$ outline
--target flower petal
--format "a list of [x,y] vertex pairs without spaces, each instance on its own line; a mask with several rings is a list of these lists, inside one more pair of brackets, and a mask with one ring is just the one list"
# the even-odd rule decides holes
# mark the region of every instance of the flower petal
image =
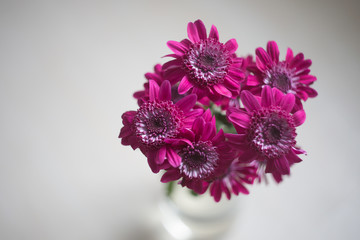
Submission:
[[200,40],[200,38],[196,27],[194,23],[190,22],[188,24],[187,31],[189,39],[194,43],[199,42]]
[[172,167],[177,167],[179,166],[181,162],[181,158],[173,149],[169,148],[168,150],[167,148],[166,155],[167,159],[169,163]]
[[168,41],[167,44],[168,47],[176,54],[180,56],[183,56],[187,50],[187,48],[180,43],[175,41]]
[[274,165],[277,170],[282,174],[290,174],[290,169],[288,160],[283,156],[280,157],[273,160],[274,161]]
[[194,23],[197,29],[198,33],[200,39],[205,40],[207,37],[206,29],[204,24],[200,19],[194,22]]
[[161,148],[157,151],[156,152],[155,160],[156,164],[160,165],[164,162],[166,153],[166,148],[165,146]]
[[213,25],[212,25],[209,36],[209,38],[213,38],[217,40],[219,40],[219,36],[217,28]]
[[295,102],[295,95],[291,93],[289,93],[285,95],[280,102],[279,106],[284,110],[288,112],[291,112],[294,106]]
[[292,61],[293,57],[293,52],[291,48],[288,48],[287,51],[286,58],[286,62],[290,63]]
[[167,183],[173,181],[178,180],[181,176],[178,170],[179,169],[169,169],[171,170],[167,170],[163,175],[161,179],[162,184],[163,183]]
[[197,98],[195,94],[190,94],[179,100],[175,105],[181,109],[185,112],[188,112],[195,104],[197,100]]
[[305,122],[306,116],[305,111],[302,109],[298,111],[293,114],[294,123],[296,127],[301,125]]
[[234,112],[228,116],[229,121],[243,128],[247,129],[249,125],[250,119],[249,115],[245,113],[238,112]]
[[248,150],[246,151],[240,155],[239,160],[240,162],[244,162],[249,163],[256,159],[257,158],[257,154],[256,152],[251,150]]
[[178,88],[178,91],[180,95],[184,94],[190,89],[194,86],[193,85],[188,79],[187,76],[184,76],[181,81]]
[[291,163],[298,163],[302,161],[302,159],[297,156],[294,152],[293,150],[290,150],[288,154],[287,153],[286,157],[289,161]]
[[269,107],[273,105],[274,105],[274,100],[271,87],[267,85],[262,89],[261,96],[261,106],[264,107]]
[[269,41],[267,45],[267,51],[269,55],[273,62],[277,64],[279,61],[279,51],[278,46],[275,41]]
[[170,101],[171,99],[171,85],[169,81],[167,80],[166,80],[161,84],[159,92],[159,100],[164,101]]
[[222,84],[217,84],[213,86],[214,90],[221,95],[231,98],[232,96],[231,92]]
[[149,80],[149,97],[150,101],[154,101],[154,100],[158,99],[159,87],[159,85],[153,80]]
[[225,44],[226,49],[232,54],[233,53],[237,50],[238,46],[237,41],[235,39],[232,39],[228,40]]
[[[197,138],[203,134],[204,126],[205,126],[205,122],[203,118],[197,118],[194,122],[192,128],[192,129],[194,133]],[[196,142],[199,139],[195,139]]]
[[245,108],[248,112],[251,112],[255,110],[260,110],[261,108],[261,107],[258,101],[254,96],[254,95],[249,92],[250,91],[245,90],[241,92],[241,97],[240,97],[243,104]]
[[221,193],[220,183],[219,181],[215,181],[211,184],[210,191],[211,196],[213,196],[215,201],[218,202],[220,201],[222,192]]
[[261,71],[267,70],[266,69],[270,66],[271,66],[272,61],[270,57],[266,51],[262,48],[257,48],[256,51],[256,64]]
[[314,76],[310,75],[302,75],[298,81],[298,82],[308,85],[312,83],[318,79]]

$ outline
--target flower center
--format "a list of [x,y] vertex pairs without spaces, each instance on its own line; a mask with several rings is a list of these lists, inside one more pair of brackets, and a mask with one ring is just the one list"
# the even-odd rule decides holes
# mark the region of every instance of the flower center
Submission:
[[275,87],[280,90],[284,93],[288,93],[292,90],[294,82],[294,75],[292,71],[286,67],[283,63],[278,63],[280,64],[276,65],[271,69],[266,71],[265,74],[264,82],[266,85],[270,85],[271,87]]
[[178,133],[180,127],[182,126],[183,112],[179,109],[170,101],[166,101],[162,102],[148,102],[143,104],[139,109],[134,119],[134,126],[136,135],[141,143],[149,147],[154,147],[156,148],[163,145],[165,139],[175,137]]
[[219,158],[218,154],[215,149],[210,142],[204,142],[200,141],[197,143],[193,143],[193,147],[189,146],[181,150],[179,154],[182,158],[182,162],[180,166],[180,171],[188,177],[192,179],[193,178],[203,179],[207,177],[214,172],[215,167],[217,166],[217,162]]
[[253,114],[247,136],[251,147],[264,156],[269,159],[273,159],[281,156],[288,153],[292,147],[296,144],[295,138],[296,134],[292,116],[288,113],[278,107],[272,107],[253,112]]
[[223,81],[224,77],[227,75],[229,66],[232,63],[230,54],[223,44],[214,39],[210,39],[202,40],[194,44],[185,55],[183,61],[190,81],[197,86],[203,88],[208,86],[212,86]]

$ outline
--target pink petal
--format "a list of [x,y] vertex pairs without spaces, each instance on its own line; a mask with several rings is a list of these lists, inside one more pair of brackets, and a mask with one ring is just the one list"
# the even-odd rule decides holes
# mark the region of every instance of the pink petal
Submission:
[[121,129],[120,133],[118,137],[120,138],[133,135],[134,134],[131,127],[127,126],[125,126],[122,128]]
[[207,39],[207,35],[205,26],[203,22],[200,19],[194,22],[194,23],[196,27],[198,32],[199,38],[203,40]]
[[213,38],[217,40],[219,40],[219,36],[217,28],[213,25],[212,25],[209,36],[209,38]]
[[278,46],[275,41],[269,41],[267,45],[267,51],[269,55],[273,62],[277,64],[279,61],[279,51]]
[[305,122],[306,116],[305,111],[302,109],[298,111],[293,114],[294,123],[296,127],[301,125]]
[[299,87],[299,89],[305,92],[306,92],[307,95],[312,98],[317,96],[318,94],[316,90],[312,88],[307,86],[302,86],[304,87]]
[[224,83],[226,86],[228,88],[232,90],[239,90],[240,88],[240,86],[239,82],[236,81],[232,79],[229,76],[225,77],[224,82]]
[[307,60],[302,61],[300,65],[299,64],[298,69],[305,69],[309,68],[312,64],[312,61],[309,59],[305,59]]
[[261,108],[261,107],[258,101],[254,96],[254,95],[249,92],[250,91],[245,90],[241,92],[241,97],[240,97],[243,104],[245,108],[248,112],[251,112],[255,110],[260,110]]
[[236,142],[243,143],[245,141],[246,137],[246,135],[244,134],[229,134],[231,133],[225,135],[228,140],[232,142]]
[[272,88],[272,91],[274,99],[274,105],[279,105],[282,100],[284,96],[284,93],[280,91],[280,90],[276,88]]
[[215,136],[216,131],[215,127],[212,123],[208,122],[207,122],[204,127],[203,134],[201,135],[201,139],[202,141],[206,141],[210,139]]
[[217,84],[213,86],[214,90],[221,95],[231,98],[232,96],[231,92],[223,85],[221,84]]
[[256,51],[256,64],[261,71],[262,71],[266,70],[270,65],[271,67],[272,61],[270,57],[266,51],[262,48],[257,48]]
[[237,112],[239,113],[234,113],[230,114],[228,118],[230,122],[231,122],[243,128],[247,129],[249,125],[250,119],[249,115],[245,113]]
[[286,62],[290,63],[292,61],[293,57],[293,52],[291,48],[288,48],[287,51],[286,58]]
[[188,23],[187,31],[189,39],[194,43],[199,42],[200,40],[198,32],[196,27],[194,23],[190,22],[191,23]]
[[210,188],[211,197],[212,196],[213,196],[215,201],[218,202],[220,201],[222,192],[221,191],[220,185],[219,181],[214,181]]
[[318,79],[314,76],[310,75],[304,75],[299,77],[301,78],[298,81],[298,82],[308,85],[312,83]]
[[282,175],[280,173],[276,172],[272,172],[273,177],[276,182],[279,183],[283,180],[282,177]]
[[185,112],[188,112],[195,104],[197,100],[197,98],[195,94],[191,94],[187,96],[186,96],[177,102],[175,105],[181,109]]
[[187,76],[184,76],[181,81],[179,85],[178,90],[179,94],[182,95],[186,93],[187,91],[193,87],[193,84],[188,80]]
[[290,163],[298,163],[302,161],[302,159],[301,159],[295,154],[293,150],[290,150],[288,154],[286,156],[287,160],[288,159]]
[[164,142],[171,145],[172,146],[177,147],[181,147],[185,145],[188,145],[193,146],[192,142],[185,138],[180,138],[182,139],[165,139]]
[[290,169],[288,160],[283,156],[279,158],[272,160],[274,161],[274,165],[277,170],[282,174],[290,174]]
[[235,39],[232,39],[228,40],[225,44],[226,49],[232,54],[233,53],[237,50],[238,46],[237,41]]
[[173,149],[169,148],[168,150],[167,148],[166,155],[167,159],[169,163],[172,167],[177,167],[179,166],[181,162],[181,158]]
[[176,54],[180,56],[183,56],[184,54],[187,50],[187,48],[180,43],[175,41],[168,41],[167,44],[168,47]]
[[149,165],[153,173],[158,173],[160,170],[159,166],[156,163],[155,159],[155,155],[154,153],[150,153],[147,158],[148,162]]
[[122,115],[122,121],[124,125],[127,125],[132,124],[134,118],[137,112],[135,111],[128,111],[123,114]]
[[[178,68],[182,66],[182,62],[181,58],[176,58],[176,59],[169,61],[163,64],[163,68],[165,72],[166,71],[172,68]],[[147,75],[147,79],[152,79],[156,80],[152,77],[152,75]],[[155,75],[156,78],[157,76],[156,74],[152,74],[154,75]],[[151,74],[153,73],[149,73]]]
[[257,154],[256,152],[251,150],[248,150],[246,151],[240,155],[239,160],[240,162],[244,162],[249,163],[256,159],[257,158]]
[[196,181],[193,181],[190,187],[193,190],[197,193],[199,194],[203,194],[207,189],[208,185],[208,183],[200,180]]
[[294,57],[290,63],[290,68],[292,68],[296,67],[300,64],[301,64],[304,59],[304,57],[303,53],[300,53],[298,54]]
[[161,84],[159,92],[159,100],[164,101],[170,101],[171,99],[171,85],[169,81],[167,80],[166,80]]
[[212,139],[213,144],[219,144],[220,142],[224,142],[225,140],[224,132],[221,128],[219,131]]
[[161,148],[157,151],[156,152],[155,160],[156,164],[160,165],[164,162],[166,153],[166,147],[163,147]]
[[167,183],[173,181],[178,180],[181,176],[178,170],[179,169],[171,169],[167,171],[166,171],[163,175],[161,179],[162,184],[163,183]]
[[294,106],[295,102],[295,95],[291,93],[289,93],[285,95],[282,99],[279,105],[282,109],[288,112],[291,112]]
[[[197,118],[194,122],[192,127],[193,133],[194,131],[195,136],[201,136],[203,132],[205,124],[205,122],[203,118]],[[199,139],[194,139],[197,140]]]
[[149,97],[150,101],[156,101],[154,100],[158,99],[159,87],[157,83],[153,80],[149,80]]
[[295,146],[295,147],[292,148],[292,152],[293,150],[295,154],[303,154],[307,155],[307,152],[304,150],[300,148]]
[[246,85],[251,86],[256,86],[260,84],[261,83],[258,78],[252,75],[249,75],[247,78],[247,80]]
[[269,107],[273,105],[274,105],[274,100],[271,87],[270,86],[266,86],[262,89],[261,96],[261,106],[264,107]]
[[222,192],[224,192],[228,200],[230,200],[231,196],[231,194],[228,188],[223,181],[221,185]]

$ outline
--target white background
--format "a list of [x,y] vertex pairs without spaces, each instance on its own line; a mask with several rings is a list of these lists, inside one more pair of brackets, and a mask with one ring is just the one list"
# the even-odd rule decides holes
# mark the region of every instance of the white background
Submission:
[[256,47],[265,47],[268,40],[277,40],[283,60],[287,47],[291,47],[295,53],[302,52],[313,61],[312,72],[319,80],[312,86],[319,91],[319,96],[306,102],[307,121],[299,128],[297,141],[308,153],[301,163],[292,168],[292,175],[279,185],[273,183],[252,186],[250,195],[240,197],[241,210],[235,226],[225,239],[299,239],[358,239],[360,216],[359,132],[360,30],[359,1],[256,1],[245,1],[122,1],[0,1],[0,239],[83,240],[140,240],[155,239],[145,222],[147,209],[155,208],[157,197],[162,187],[157,176],[152,174],[142,154],[122,145],[117,137],[121,126],[121,113],[136,109],[136,102],[132,97],[133,92],[141,89],[144,82],[144,73],[151,71],[154,64],[166,62],[161,57],[172,52],[166,46],[166,41],[185,39],[187,22],[201,18],[209,30],[212,23],[217,26],[222,42],[235,37],[239,43],[238,55],[254,54]]

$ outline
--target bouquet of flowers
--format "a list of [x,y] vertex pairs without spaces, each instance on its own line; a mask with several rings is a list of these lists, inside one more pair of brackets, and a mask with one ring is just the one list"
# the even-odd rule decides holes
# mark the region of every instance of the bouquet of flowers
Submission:
[[229,200],[232,194],[249,194],[246,186],[264,178],[266,174],[271,174],[277,183],[281,182],[283,175],[289,175],[291,166],[302,161],[298,155],[307,153],[296,145],[296,128],[305,122],[305,113],[302,102],[317,96],[317,92],[311,86],[317,78],[310,73],[311,60],[305,59],[302,53],[294,55],[292,50],[288,47],[285,60],[279,60],[279,50],[275,41],[269,41],[265,49],[260,47],[256,49],[255,56],[240,57],[235,53],[238,47],[237,41],[233,38],[224,43],[220,42],[217,28],[212,26],[208,35],[202,20],[188,23],[187,30],[188,38],[180,41],[168,41],[167,45],[173,53],[165,56],[172,59],[162,65],[156,64],[153,72],[145,74],[146,82],[143,90],[133,93],[138,102],[139,108],[135,111],[127,111],[122,116],[123,125],[119,136],[123,145],[129,145],[134,149],[140,149],[154,173],[162,172],[161,182],[166,183],[175,181],[199,194],[209,192],[216,202],[220,201],[223,193]]

